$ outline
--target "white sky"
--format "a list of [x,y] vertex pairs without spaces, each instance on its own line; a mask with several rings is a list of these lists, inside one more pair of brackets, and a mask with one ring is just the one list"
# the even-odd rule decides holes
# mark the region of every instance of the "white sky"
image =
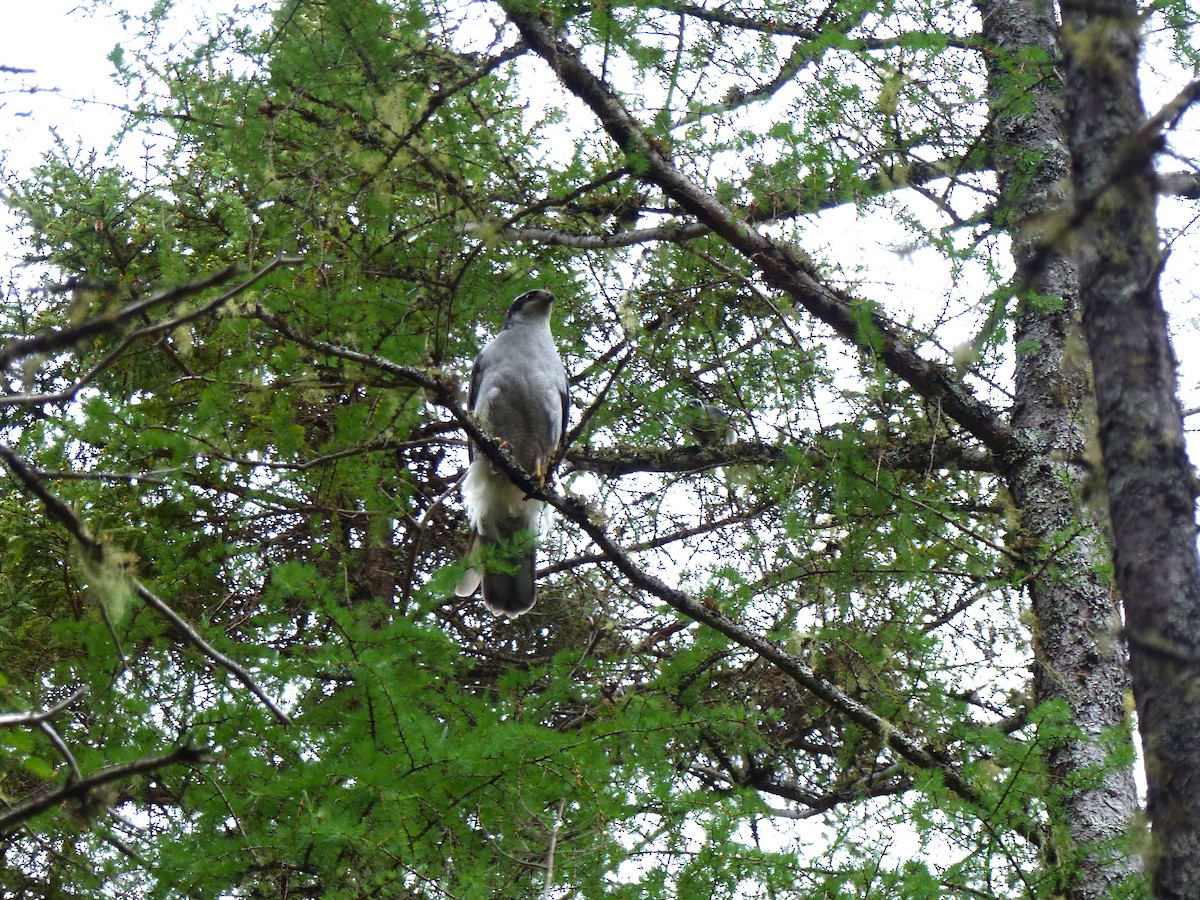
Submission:
[[[4,11],[5,28],[0,28],[0,65],[34,70],[33,74],[7,75],[0,82],[0,127],[9,167],[26,172],[51,143],[51,130],[56,128],[61,138],[73,143],[79,138],[86,144],[107,141],[120,119],[112,105],[122,103],[123,91],[110,80],[113,67],[106,57],[127,34],[115,17],[93,17],[75,0],[42,0],[33,4],[9,0]],[[28,85],[58,90],[32,94],[13,92]]]

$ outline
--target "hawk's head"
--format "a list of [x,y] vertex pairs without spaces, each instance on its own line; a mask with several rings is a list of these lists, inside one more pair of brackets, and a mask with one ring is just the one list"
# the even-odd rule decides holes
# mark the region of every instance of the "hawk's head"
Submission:
[[518,296],[513,302],[507,313],[503,328],[506,329],[515,325],[536,324],[548,321],[554,299],[554,295],[547,291],[540,289],[535,289]]

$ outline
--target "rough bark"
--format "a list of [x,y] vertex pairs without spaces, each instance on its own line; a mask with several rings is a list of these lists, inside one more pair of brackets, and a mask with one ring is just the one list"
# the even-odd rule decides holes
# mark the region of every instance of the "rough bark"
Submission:
[[1062,0],[1066,119],[1077,203],[1087,200],[1089,211],[1072,239],[1076,248],[1084,328],[1094,371],[1100,445],[1103,456],[1113,534],[1116,581],[1123,599],[1134,695],[1145,754],[1152,838],[1146,862],[1154,893],[1161,898],[1200,897],[1200,654],[1200,561],[1197,557],[1193,478],[1185,449],[1175,363],[1158,285],[1163,256],[1156,223],[1153,143],[1142,130],[1145,119],[1138,83],[1141,15],[1134,0],[1106,0],[1105,4]]
[[1108,556],[1101,531],[1080,509],[1079,497],[1086,474],[1079,464],[1086,438],[1082,423],[1090,386],[1086,364],[1072,360],[1069,347],[1078,330],[1078,288],[1074,262],[1061,250],[1041,251],[1038,231],[1049,217],[1063,209],[1071,162],[1062,128],[1061,84],[1050,67],[1057,56],[1057,28],[1050,0],[977,0],[987,52],[992,155],[1002,195],[1000,215],[1009,234],[1019,282],[1029,288],[1018,300],[1013,334],[1017,352],[1012,427],[1019,451],[1003,461],[1002,471],[1021,519],[1014,542],[1027,571],[1039,573],[1028,586],[1035,617],[1033,693],[1037,702],[1063,701],[1070,710],[1071,733],[1051,742],[1046,751],[1049,782],[1060,795],[1047,805],[1056,840],[1047,842],[1047,864],[1064,896],[1084,900],[1101,897],[1139,869],[1124,847],[1138,805],[1131,763],[1108,759],[1114,739],[1129,742],[1124,702],[1129,680],[1112,593],[1102,574]]

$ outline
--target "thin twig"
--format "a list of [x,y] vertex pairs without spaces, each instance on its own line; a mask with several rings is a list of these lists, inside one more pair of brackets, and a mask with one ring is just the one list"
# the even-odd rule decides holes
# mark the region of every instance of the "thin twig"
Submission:
[[550,900],[554,882],[554,862],[558,836],[562,826],[562,820],[565,807],[565,799],[560,799],[556,809],[547,852],[547,859],[545,867],[545,881],[542,900]]
[[[108,844],[132,861],[143,868],[149,869],[150,865],[148,861],[134,850],[113,832],[113,828],[109,827],[98,833],[101,840]],[[110,816],[114,812],[110,810]]]
[[38,723],[39,729],[46,734],[55,748],[65,759],[71,771],[71,781],[79,781],[83,777],[77,762],[68,746],[49,721],[43,720]]
[[453,492],[459,488],[466,478],[466,471],[444,491],[434,499],[417,520],[415,524],[411,550],[409,551],[404,578],[404,584],[401,602],[401,608],[405,607],[410,599],[415,580],[414,573],[420,548],[428,523],[436,511],[440,508]]
[[130,585],[138,595],[172,624],[192,644],[213,662],[233,675],[253,694],[257,697],[279,722],[285,725],[291,725],[291,719],[266,693],[243,667],[213,647],[185,620],[181,617],[164,601],[153,593],[136,579],[130,578]]
[[469,224],[463,230],[468,235],[478,234],[490,236],[495,233],[503,240],[511,242],[532,242],[581,250],[612,249],[632,246],[644,243],[683,243],[708,235],[711,230],[707,225],[692,223],[672,223],[610,234],[577,234],[538,226],[490,228],[486,226]]
[[134,484],[162,485],[167,483],[165,476],[186,471],[182,465],[145,472],[124,472],[96,471],[80,472],[64,470],[34,470],[37,477],[47,481],[116,481]]
[[554,464],[557,465],[566,451],[585,430],[590,421],[603,405],[609,392],[618,379],[621,372],[633,357],[633,349],[629,348],[615,363],[605,384],[597,394],[594,399],[582,413],[578,422],[574,428],[570,430],[562,441],[562,445]]

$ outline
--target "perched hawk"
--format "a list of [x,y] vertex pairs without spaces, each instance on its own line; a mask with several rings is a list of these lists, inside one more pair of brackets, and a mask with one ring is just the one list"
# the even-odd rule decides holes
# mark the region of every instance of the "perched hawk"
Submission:
[[[538,481],[544,480],[565,435],[569,400],[566,375],[551,334],[550,320],[553,295],[543,290],[533,290],[518,296],[509,309],[501,332],[477,355],[471,375],[469,405],[483,429],[503,443],[515,460]],[[470,596],[482,584],[483,601],[493,614],[514,618],[529,610],[535,602],[536,538],[543,502],[530,499],[471,444],[470,464],[461,490],[473,535],[467,557],[471,564],[455,589],[458,596]],[[498,553],[481,560],[479,551],[498,547]]]
[[685,420],[692,434],[702,445],[711,446],[722,444],[729,445],[736,442],[736,434],[730,414],[721,408],[694,398],[685,405]]

